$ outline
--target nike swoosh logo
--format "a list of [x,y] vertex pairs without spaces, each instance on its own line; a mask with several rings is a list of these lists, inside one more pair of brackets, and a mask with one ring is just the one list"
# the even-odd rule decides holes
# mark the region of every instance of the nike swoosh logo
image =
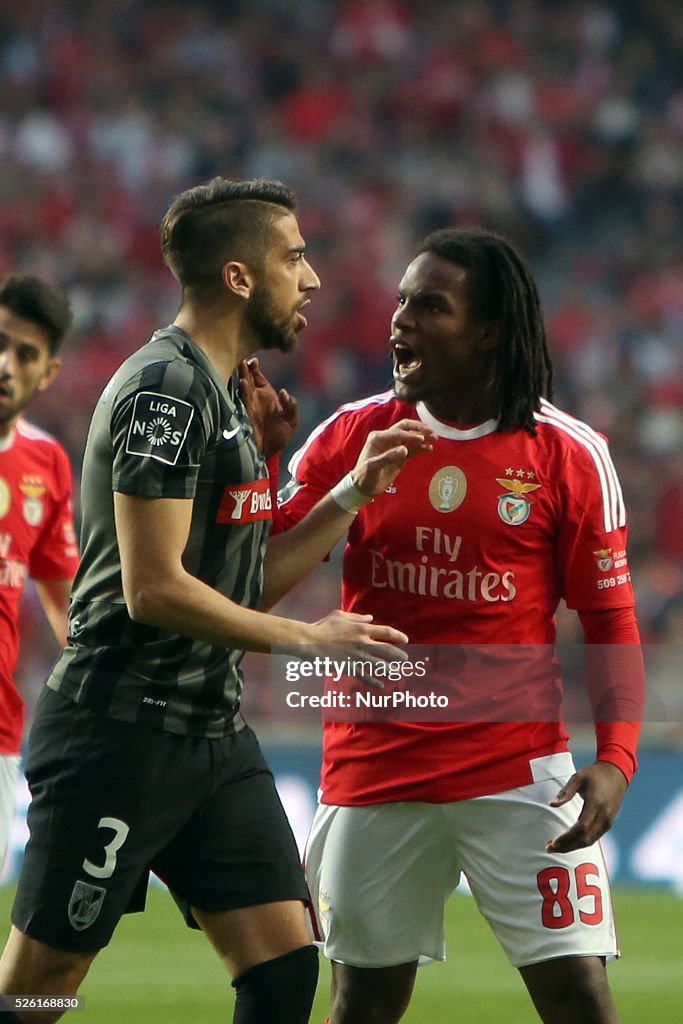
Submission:
[[239,432],[241,428],[239,426],[234,429],[230,431],[226,429],[223,430],[222,435],[223,439],[227,440],[231,439],[236,436]]

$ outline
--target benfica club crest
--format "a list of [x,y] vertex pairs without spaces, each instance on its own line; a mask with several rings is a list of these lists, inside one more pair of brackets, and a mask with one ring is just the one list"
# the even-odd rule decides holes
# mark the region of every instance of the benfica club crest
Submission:
[[600,549],[593,552],[596,557],[597,568],[604,572],[608,572],[612,570],[614,563],[612,555],[612,548]]
[[526,495],[542,486],[538,483],[526,482],[516,478],[507,479],[496,478],[498,484],[506,489],[506,493],[498,497],[498,512],[501,519],[507,524],[513,526],[520,525],[526,521],[530,516],[532,505]]
[[100,913],[106,892],[104,888],[78,880],[73,887],[68,908],[68,917],[73,928],[78,931],[85,930],[93,924]]
[[23,507],[24,518],[29,525],[34,527],[40,524],[44,516],[45,508],[43,498],[47,489],[40,477],[24,475],[19,487],[24,496]]

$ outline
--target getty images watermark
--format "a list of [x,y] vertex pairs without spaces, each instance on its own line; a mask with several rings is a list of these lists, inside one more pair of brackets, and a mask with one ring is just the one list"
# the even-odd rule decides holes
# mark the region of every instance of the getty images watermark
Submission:
[[[428,676],[429,656],[422,660],[386,661],[359,660],[349,658],[340,660],[327,656],[310,659],[288,660],[285,667],[286,683],[298,683],[304,680],[316,679],[325,683],[324,692],[310,692],[294,689],[287,691],[285,699],[289,708],[332,708],[346,711],[356,709],[448,709],[448,696],[431,691],[426,693],[406,688],[407,680],[422,681]],[[385,682],[404,686],[393,686],[385,693]],[[360,689],[351,680],[368,684]]]
[[269,663],[271,712],[276,718],[335,721],[526,722],[570,721],[577,723],[620,721],[683,722],[683,691],[679,683],[683,652],[670,645],[495,644],[407,645],[384,660],[369,646],[350,652],[341,646],[273,650]]

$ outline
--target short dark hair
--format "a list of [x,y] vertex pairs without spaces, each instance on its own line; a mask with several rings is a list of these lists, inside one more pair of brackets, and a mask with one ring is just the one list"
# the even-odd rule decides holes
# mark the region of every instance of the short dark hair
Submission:
[[216,177],[207,183],[187,190],[176,197],[162,219],[160,231],[162,252],[166,264],[183,288],[210,289],[219,285],[222,267],[231,259],[241,260],[257,271],[262,270],[271,236],[272,224],[277,218],[295,209],[295,196],[282,182],[263,179],[236,181]]
[[476,322],[497,324],[500,339],[496,354],[495,388],[499,420],[499,431],[510,431],[522,428],[534,435],[536,431],[534,415],[540,408],[540,398],[552,398],[552,365],[548,350],[538,290],[529,266],[506,238],[481,228],[461,229],[445,228],[434,232],[427,236],[419,247],[418,254],[428,252],[465,268],[467,273],[465,286],[470,305],[470,314]]
[[47,332],[50,355],[54,356],[58,351],[66,333],[72,325],[73,315],[70,301],[62,288],[29,275],[10,274],[0,278],[0,305]]

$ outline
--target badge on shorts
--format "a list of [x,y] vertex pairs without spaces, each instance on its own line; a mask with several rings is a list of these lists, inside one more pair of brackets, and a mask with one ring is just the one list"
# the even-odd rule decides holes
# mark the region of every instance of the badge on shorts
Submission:
[[139,392],[135,398],[130,425],[126,442],[126,453],[142,457],[151,457],[170,466],[176,464],[194,414],[194,407],[185,401],[158,393],[148,392]]
[[318,906],[318,918],[324,930],[327,931],[329,924],[330,898],[329,894],[321,887],[319,891]]
[[106,893],[106,889],[78,880],[73,887],[68,908],[68,918],[73,928],[78,931],[86,930],[95,922],[101,910]]

